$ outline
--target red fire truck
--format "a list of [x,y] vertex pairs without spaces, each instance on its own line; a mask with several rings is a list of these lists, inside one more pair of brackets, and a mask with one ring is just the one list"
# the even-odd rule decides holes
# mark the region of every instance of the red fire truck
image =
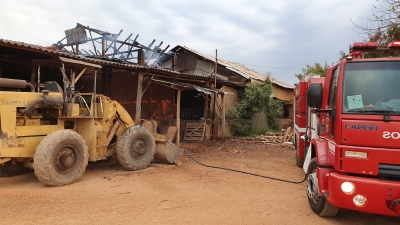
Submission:
[[311,77],[297,84],[295,90],[295,105],[294,140],[296,151],[296,160],[297,166],[303,168],[307,176],[307,195],[311,209],[320,216],[335,216],[340,208],[344,208],[364,212],[395,216],[400,216],[400,57],[370,58],[364,58],[365,54],[376,51],[383,51],[399,55],[400,47],[400,42],[391,42],[387,48],[378,48],[378,42],[358,43],[353,44],[350,55],[336,65],[329,68],[324,78]]

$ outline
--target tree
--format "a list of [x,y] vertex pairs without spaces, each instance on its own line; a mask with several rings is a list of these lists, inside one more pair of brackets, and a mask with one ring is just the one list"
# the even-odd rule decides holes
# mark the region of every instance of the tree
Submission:
[[[369,41],[374,42],[378,42],[379,47],[384,48],[386,48],[390,42],[398,40],[400,40],[400,26],[394,24],[387,28],[385,32],[383,32],[379,30],[374,33],[369,34]],[[396,56],[400,56],[400,52],[386,51],[381,51],[377,52],[371,51],[365,54],[366,59],[367,58],[372,58],[387,57],[392,56],[392,57]]]
[[322,66],[319,62],[316,62],[313,66],[308,64],[304,67],[302,68],[302,72],[298,74],[295,74],[295,78],[296,77],[300,80],[301,80],[307,75],[319,75],[322,77],[324,77],[328,68],[329,68],[329,66],[326,61],[325,63],[326,64]]
[[[250,120],[253,115],[260,112],[264,112],[266,115],[268,124],[271,129],[277,129],[279,125],[277,118],[283,113],[282,108],[283,106],[281,101],[271,98],[273,87],[270,78],[270,74],[268,74],[266,80],[262,82],[249,83],[241,94],[241,99],[235,107],[230,112],[238,119],[243,119]],[[235,126],[231,127],[235,130]],[[244,125],[239,124],[240,127]]]
[[360,34],[366,34],[370,38],[376,35],[380,36],[382,34],[390,33],[393,29],[397,30],[400,25],[400,0],[377,0],[377,6],[372,6],[372,11],[373,11],[372,15],[363,19],[367,22],[365,26],[364,25],[356,24],[352,21],[353,24],[361,31]]

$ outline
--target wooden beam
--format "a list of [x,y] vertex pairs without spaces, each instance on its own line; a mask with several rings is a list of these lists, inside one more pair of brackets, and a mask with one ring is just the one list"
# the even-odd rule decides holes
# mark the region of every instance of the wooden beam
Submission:
[[107,45],[107,41],[103,36],[102,41],[102,51],[101,56],[104,58],[106,58],[106,54],[105,56],[106,52]]
[[181,90],[178,89],[177,92],[177,114],[176,119],[177,131],[177,135],[176,144],[179,148],[180,144],[180,108],[181,94]]
[[85,72],[87,68],[86,66],[78,75],[75,79],[74,83],[75,82],[76,83],[79,79]]
[[[143,91],[142,96],[143,96],[146,91],[151,83],[151,81],[148,81],[148,83]],[[154,78],[154,74],[153,76],[150,78]]]
[[141,116],[141,108],[142,98],[143,80],[143,73],[139,73],[138,78],[137,93],[136,106],[135,123],[136,124],[140,124]]
[[222,94],[221,96],[222,112],[222,139],[225,140],[226,123],[225,114],[225,94]]

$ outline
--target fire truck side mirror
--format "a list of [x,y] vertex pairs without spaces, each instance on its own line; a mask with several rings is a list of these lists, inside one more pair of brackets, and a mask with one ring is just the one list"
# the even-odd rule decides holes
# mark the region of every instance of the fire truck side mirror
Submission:
[[322,83],[312,83],[308,85],[310,86],[309,87],[307,91],[307,102],[309,107],[313,108],[317,108],[318,110],[320,107],[321,109],[323,96]]

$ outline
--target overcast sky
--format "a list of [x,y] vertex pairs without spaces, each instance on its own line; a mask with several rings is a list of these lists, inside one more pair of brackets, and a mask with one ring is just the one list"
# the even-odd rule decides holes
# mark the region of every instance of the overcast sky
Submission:
[[145,1],[131,0],[98,1],[86,0],[53,1],[49,0],[0,0],[0,38],[46,46],[53,44],[64,37],[64,30],[74,28],[78,23],[116,34],[123,28],[122,39],[131,33],[139,35],[138,42],[147,45],[154,39],[165,42],[162,47],[182,45],[206,54],[215,55],[215,49],[218,49],[218,57],[227,60],[243,64],[262,73],[271,72],[273,77],[293,85],[298,80],[293,75],[299,73],[306,64],[312,65],[316,62],[332,64],[338,62],[340,49],[348,53],[348,46],[356,41],[363,41],[363,37],[360,37],[350,20],[365,24],[364,18],[371,14],[372,5],[377,5],[376,0],[332,0],[328,1],[290,0],[266,0],[262,1],[226,0],[149,0]]

